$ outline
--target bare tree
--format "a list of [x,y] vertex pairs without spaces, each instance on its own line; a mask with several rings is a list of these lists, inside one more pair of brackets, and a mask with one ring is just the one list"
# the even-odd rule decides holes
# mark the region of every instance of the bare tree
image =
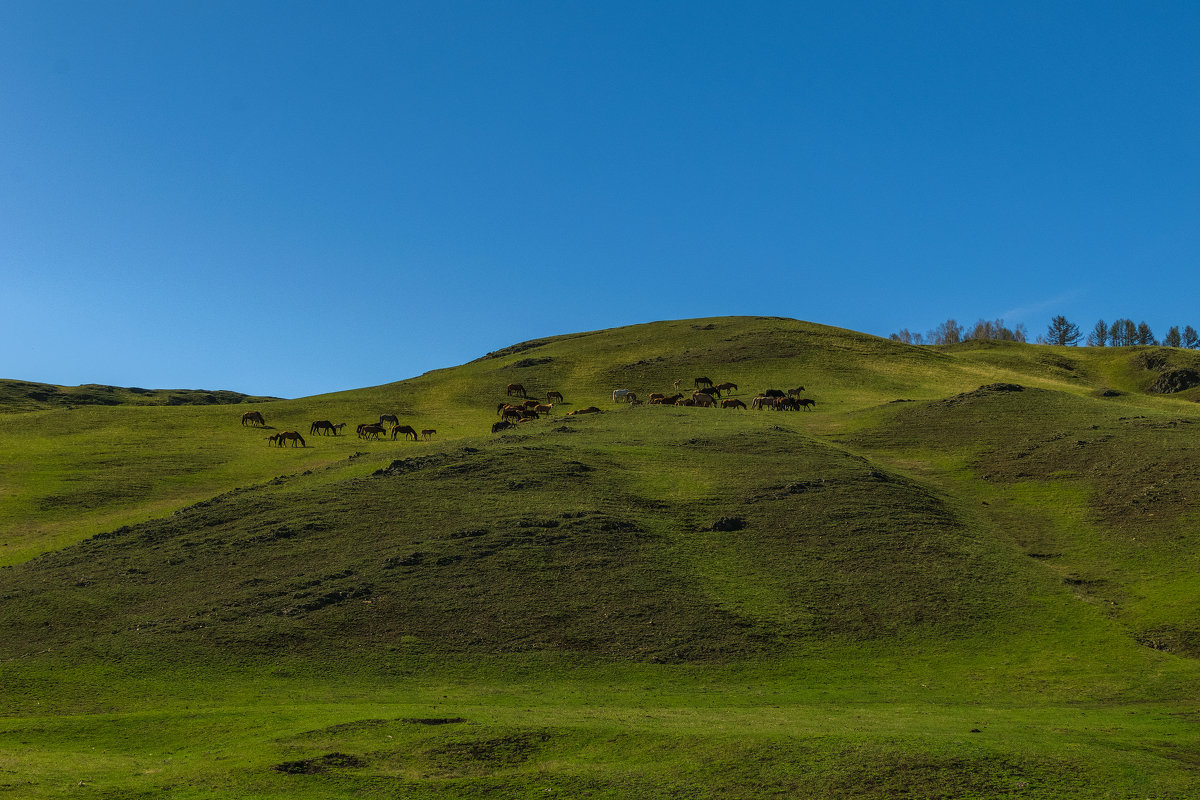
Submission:
[[927,339],[932,344],[955,344],[961,342],[963,338],[963,331],[961,327],[954,319],[950,319],[940,324],[941,325],[929,332]]
[[1078,325],[1069,321],[1062,315],[1057,315],[1052,320],[1048,328],[1045,340],[1047,344],[1067,346],[1074,346],[1079,342],[1081,335]]
[[1106,346],[1109,334],[1108,326],[1102,318],[1094,326],[1092,330],[1088,335],[1086,342],[1088,346],[1095,347],[1101,347]]

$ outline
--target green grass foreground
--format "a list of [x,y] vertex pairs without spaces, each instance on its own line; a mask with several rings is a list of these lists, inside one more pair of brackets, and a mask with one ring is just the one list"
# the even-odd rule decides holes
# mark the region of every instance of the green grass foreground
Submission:
[[[448,797],[745,798],[1187,798],[1200,796],[1200,590],[1196,503],[1200,388],[1163,396],[1150,391],[1161,374],[1197,366],[1197,354],[1166,348],[1062,348],[996,342],[926,349],[789,319],[720,318],[657,323],[525,342],[464,365],[389,385],[316,397],[223,405],[10,405],[0,424],[0,797],[228,798]],[[645,396],[702,375],[739,384],[732,396],[747,402],[763,389],[805,386],[815,411],[765,412],[614,404],[611,391],[624,387]],[[566,395],[550,417],[490,434],[508,382],[542,398],[552,388]],[[430,441],[359,441],[352,430],[385,414],[436,433]],[[309,436],[316,419],[347,422],[348,436]],[[267,447],[266,435],[298,429],[306,447]],[[245,410],[262,412],[266,429],[240,425]],[[566,411],[594,405],[603,413],[566,417]]]

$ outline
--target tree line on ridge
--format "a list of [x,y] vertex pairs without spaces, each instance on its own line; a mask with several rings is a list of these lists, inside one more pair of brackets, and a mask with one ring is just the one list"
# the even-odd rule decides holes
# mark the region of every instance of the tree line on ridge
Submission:
[[[1085,336],[1078,325],[1057,314],[1048,325],[1046,333],[1036,337],[1035,343],[1077,347],[1081,341],[1090,347],[1148,345],[1196,349],[1200,348],[1200,333],[1192,326],[1172,326],[1160,342],[1145,321],[1136,324],[1130,319],[1118,319],[1110,324],[1100,319]],[[951,318],[924,334],[910,332],[907,328],[889,335],[891,340],[913,345],[933,345],[952,344],[972,340],[990,340],[1024,342],[1028,341],[1028,333],[1023,323],[1010,328],[1001,320],[980,320],[971,328],[964,327]]]

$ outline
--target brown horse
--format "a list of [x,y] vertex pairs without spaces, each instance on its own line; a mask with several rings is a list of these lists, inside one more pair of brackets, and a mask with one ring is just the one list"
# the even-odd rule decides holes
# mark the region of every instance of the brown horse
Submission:
[[381,425],[388,423],[395,425],[399,424],[398,417],[393,414],[384,414],[380,416],[378,424]]
[[531,409],[538,414],[548,414],[552,413],[553,404],[538,404]]
[[751,403],[751,408],[758,410],[762,410],[762,409],[770,406],[774,399],[763,395],[754,397]]
[[526,391],[522,384],[516,383],[509,383],[506,388],[506,396],[519,396],[523,398],[527,397]]
[[493,424],[491,428],[491,433],[496,433],[505,430],[514,426],[514,423],[506,421],[500,421]]
[[437,433],[436,429],[423,429],[421,432],[422,437],[427,441],[431,439],[433,435]]
[[383,425],[375,423],[365,423],[358,426],[358,437],[362,439],[372,438],[377,439],[386,432]]
[[566,416],[570,416],[582,414],[600,413],[602,409],[593,406],[585,408],[574,410],[568,413]]
[[563,396],[560,392],[551,390],[547,392],[547,402],[552,403],[556,401],[559,402],[565,402]]
[[290,441],[292,447],[295,447],[298,441],[301,447],[306,447],[305,441],[299,432],[295,431],[281,431],[278,435],[278,444],[280,447],[284,446],[284,441]]
[[738,387],[737,384],[730,382],[724,382],[713,387],[717,393],[724,392],[737,391]]
[[815,401],[809,398],[801,398],[796,401],[798,405],[802,407],[805,411],[809,410],[816,405]]
[[748,407],[741,400],[735,399],[725,399],[720,402],[720,407],[724,409],[734,409],[738,408],[745,409]]
[[266,437],[266,441],[268,442],[269,446],[279,446],[281,443],[280,436],[279,432]]
[[318,421],[314,421],[310,426],[310,435],[320,434],[321,435],[325,435],[325,431],[331,432],[333,435],[337,435],[337,429],[331,421],[325,420]]
[[695,406],[712,407],[716,405],[715,398],[709,394],[697,391],[693,393],[692,399]]
[[787,396],[792,397],[799,398],[805,389],[804,385],[799,387],[788,389],[786,391]]
[[405,435],[406,440],[410,435],[413,441],[417,441],[418,435],[415,429],[408,425],[394,425],[390,431],[392,440],[394,440],[401,434]]
[[261,413],[257,411],[249,411],[242,414],[241,423],[244,426],[251,424],[260,427],[265,427],[265,421]]
[[710,378],[706,377],[695,377],[694,380],[694,387],[698,389],[703,386],[706,387],[713,387],[713,382]]

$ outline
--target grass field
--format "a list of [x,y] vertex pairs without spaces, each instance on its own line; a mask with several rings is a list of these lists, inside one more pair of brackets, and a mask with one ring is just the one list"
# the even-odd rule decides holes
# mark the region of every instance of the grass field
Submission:
[[[1165,348],[1063,348],[998,342],[917,348],[843,330],[778,318],[716,318],[655,323],[520,343],[467,364],[382,386],[308,398],[213,404],[53,404],[30,409],[27,390],[12,391],[0,428],[0,793],[15,797],[415,797],[1186,798],[1200,796],[1200,731],[1196,723],[1200,617],[1196,494],[1200,388],[1160,395],[1160,376],[1200,363],[1197,353]],[[738,384],[737,398],[803,385],[816,410],[782,413],[614,404],[612,390],[663,391],[701,375]],[[311,421],[372,422],[385,412],[437,435],[427,442],[308,436]],[[550,417],[491,434],[505,385],[518,382],[538,397],[555,388],[567,398]],[[268,448],[266,435],[301,430],[306,447]],[[262,412],[267,429],[240,425],[245,410]],[[568,417],[565,412],[593,404],[603,413]]]

